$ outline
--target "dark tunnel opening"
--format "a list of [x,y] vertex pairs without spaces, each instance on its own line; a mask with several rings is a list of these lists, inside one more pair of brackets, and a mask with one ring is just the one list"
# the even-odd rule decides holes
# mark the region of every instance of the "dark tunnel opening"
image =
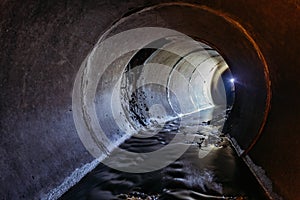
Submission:
[[[126,99],[126,105],[122,105],[123,110],[128,113],[127,116],[131,115],[132,120],[145,127],[151,125],[150,120],[152,123],[159,123],[155,120],[150,119],[149,111],[152,105],[158,104],[167,105],[162,107],[168,107],[165,114],[171,118],[180,117],[184,115],[183,111],[180,107],[179,100],[170,100],[176,98],[175,93],[179,96],[185,95],[179,93],[180,91],[174,93],[174,89],[170,88],[170,81],[173,71],[183,74],[181,71],[185,71],[191,68],[189,73],[185,79],[188,80],[188,84],[184,90],[189,91],[191,101],[184,104],[196,104],[193,109],[186,113],[192,113],[212,107],[217,106],[225,108],[228,115],[234,101],[234,84],[233,77],[228,66],[222,57],[213,48],[201,43],[195,41],[185,48],[191,48],[181,56],[171,51],[176,42],[178,46],[183,44],[182,40],[179,42],[175,40],[163,38],[153,42],[140,50],[131,58],[124,70],[121,82],[121,96]],[[162,72],[157,67],[151,73],[151,69],[145,72],[143,67],[150,63],[165,65],[169,67],[168,73],[164,74],[161,78],[167,80],[165,84],[162,80],[156,81],[167,86],[162,88],[161,91],[158,89],[151,89],[151,86],[138,88],[138,79],[145,79],[142,81],[147,82],[147,74],[154,73],[153,76]],[[174,82],[183,80],[172,78]],[[156,119],[164,118],[164,116],[156,116]],[[213,119],[206,119],[205,122],[209,122]],[[173,45],[168,51],[168,46]],[[168,117],[165,117],[165,121],[168,121]],[[184,83],[178,83],[174,85],[183,84]],[[160,97],[157,100],[156,96]],[[201,89],[194,89],[199,87]],[[172,104],[173,101],[177,102]]]

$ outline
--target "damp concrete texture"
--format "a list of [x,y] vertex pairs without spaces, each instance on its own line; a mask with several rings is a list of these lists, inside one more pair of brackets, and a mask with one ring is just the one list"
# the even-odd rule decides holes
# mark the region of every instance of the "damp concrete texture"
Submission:
[[[1,84],[1,132],[0,149],[1,159],[0,164],[1,182],[0,193],[2,199],[38,199],[46,197],[63,183],[67,186],[66,179],[73,173],[73,178],[78,179],[93,168],[97,163],[81,142],[76,130],[73,118],[72,101],[73,86],[78,70],[101,36],[123,18],[127,18],[111,34],[138,27],[155,26],[173,29],[194,38],[205,41],[215,47],[223,57],[230,68],[232,74],[239,82],[235,87],[235,102],[229,118],[225,123],[224,132],[231,137],[239,153],[268,192],[272,191],[286,199],[298,199],[300,184],[299,128],[300,110],[299,100],[300,82],[300,60],[298,54],[300,47],[300,14],[298,1],[219,1],[186,1],[179,3],[167,1],[144,1],[140,0],[120,1],[74,1],[5,1],[0,4]],[[162,54],[151,59],[160,60]],[[112,81],[115,72],[111,69]],[[67,179],[71,185],[73,180]]]

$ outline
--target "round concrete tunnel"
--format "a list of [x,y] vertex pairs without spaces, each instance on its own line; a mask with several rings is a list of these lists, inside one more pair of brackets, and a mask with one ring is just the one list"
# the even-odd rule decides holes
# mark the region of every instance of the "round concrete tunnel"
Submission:
[[[230,74],[230,71],[226,63],[218,52],[212,48],[200,42],[197,42],[191,38],[174,38],[174,36],[170,40],[164,39],[158,47],[154,47],[150,44],[144,49],[141,50],[132,58],[127,67],[126,73],[135,78],[137,71],[136,67],[142,67],[130,63],[135,63],[135,58],[138,62],[143,61],[142,65],[145,66],[153,64],[160,64],[161,66],[154,67],[143,70],[143,68],[139,79],[142,78],[141,85],[145,85],[145,83],[158,83],[161,85],[166,87],[160,92],[165,95],[156,95],[159,96],[163,96],[163,100],[160,101],[166,100],[173,113],[178,117],[192,113],[218,105],[226,107],[226,93],[224,85],[231,85],[233,92],[234,90],[233,83],[229,81],[233,78]],[[229,72],[224,81],[223,83],[222,75],[226,72]],[[156,80],[149,81],[155,77]],[[154,42],[158,44],[159,40]],[[144,52],[144,56],[140,55]],[[172,99],[176,97],[176,101]],[[130,79],[133,77],[127,77]],[[132,84],[137,85],[134,82]],[[122,88],[127,88],[126,86]]]
[[[96,89],[101,91],[91,97],[101,98],[99,105],[95,105],[99,115],[100,125],[99,129],[103,127],[105,133],[110,132],[108,137],[113,137],[117,140],[123,136],[115,136],[115,132],[121,132],[115,122],[116,114],[110,112],[112,99],[119,108],[123,107],[126,117],[137,118],[137,123],[143,126],[147,125],[150,120],[146,110],[151,107],[144,100],[138,100],[144,106],[130,105],[130,101],[138,102],[137,96],[141,96],[135,91],[140,89],[139,93],[146,93],[139,87],[154,78],[151,82],[158,82],[168,89],[162,88],[163,92],[158,92],[153,96],[161,98],[155,102],[161,102],[165,100],[174,114],[185,115],[214,105],[213,101],[217,101],[224,106],[226,102],[226,94],[224,84],[217,91],[222,91],[220,97],[216,98],[217,95],[211,92],[212,85],[220,81],[211,81],[215,79],[220,79],[221,75],[228,67],[225,60],[216,51],[203,43],[195,42],[192,37],[217,47],[229,64],[234,77],[237,77],[236,100],[235,105],[223,131],[230,134],[235,143],[240,154],[249,151],[256,141],[264,125],[269,108],[271,94],[268,67],[264,58],[253,38],[234,20],[204,7],[181,3],[167,3],[143,9],[124,17],[103,34],[98,42],[100,44],[115,34],[123,34],[123,31],[132,30],[129,34],[135,34],[133,38],[139,43],[147,35],[147,31],[135,33],[134,29],[145,27],[164,27],[176,30],[192,38],[177,39],[171,38],[171,42],[167,42],[168,38],[157,38],[158,41],[149,41],[155,43],[153,47],[146,42],[141,46],[135,47],[139,49],[147,48],[160,49],[147,56],[144,61],[138,64],[145,65],[152,63],[159,64],[170,67],[166,69],[157,67],[149,67],[145,70],[141,69],[129,70],[135,67],[130,61],[132,55],[126,55],[111,66],[109,60],[107,65],[103,51],[113,52],[117,48],[122,48],[122,43],[127,45],[131,42],[121,41],[114,42],[120,44],[103,48],[97,45],[81,66],[89,71],[91,75],[102,69],[106,71],[101,75],[100,80],[94,79],[100,83],[111,82]],[[124,70],[127,63],[130,65],[126,72],[131,73],[129,79],[136,79],[128,85],[117,86],[129,93],[120,95],[129,98],[123,102],[129,106],[123,105],[122,100],[117,100],[120,96],[111,97],[119,79]],[[172,24],[173,14],[179,12],[189,13],[189,15],[179,23]],[[215,32],[214,36],[206,35],[209,31],[213,32],[217,27],[228,32]],[[85,77],[86,81],[91,78],[83,73],[76,78],[81,81]],[[90,103],[93,99],[89,99],[86,103],[80,101],[75,103],[76,107]],[[164,19],[161,25],[156,18],[164,13]],[[123,127],[130,119],[118,119]],[[206,17],[212,17],[216,23],[212,24]],[[76,115],[84,115],[82,107]],[[108,118],[111,126],[107,126],[107,113],[110,113]],[[174,103],[174,98],[181,97],[179,102]],[[75,84],[75,88],[82,88],[82,85]],[[78,90],[78,95],[73,95],[73,99],[81,95]],[[137,106],[136,112],[129,107]],[[93,117],[88,116],[85,118],[98,118],[94,113]],[[247,112],[249,108],[253,109],[252,113]],[[120,113],[120,109],[116,109],[115,113]],[[195,22],[199,26],[192,27]],[[83,134],[81,138],[85,138],[87,134]],[[241,62],[234,62],[230,60],[238,60]],[[131,130],[125,128],[125,133]],[[118,37],[123,37],[127,38],[125,34]],[[237,38],[241,43],[236,43]],[[170,37],[176,33],[170,33]],[[136,128],[133,124],[131,129]],[[170,92],[174,93],[172,98]],[[143,35],[139,39],[139,34]],[[171,111],[167,111],[170,116]],[[163,41],[161,45],[159,40]],[[155,30],[159,32],[163,30]]]
[[[125,31],[148,27],[159,27],[178,31],[179,35],[160,38],[139,46],[138,50],[127,52],[105,68],[95,87],[95,105],[97,119],[109,139],[117,143],[123,135],[121,129],[132,133],[137,129],[220,104],[223,111],[232,106],[222,131],[230,137],[238,153],[244,159],[265,189],[269,196],[275,199],[279,198],[276,193],[286,199],[294,199],[298,197],[299,179],[299,156],[296,152],[299,141],[298,130],[299,108],[297,91],[299,91],[299,60],[296,53],[299,49],[299,5],[295,2],[243,2],[239,3],[229,2],[154,2],[131,1],[127,2],[83,2],[75,1],[71,3],[51,2],[53,3],[33,2],[21,4],[9,1],[2,5],[1,42],[2,83],[1,110],[1,154],[3,158],[0,165],[3,172],[0,191],[3,197],[9,199],[33,199],[53,197],[57,192],[67,190],[64,179],[72,174],[73,182],[77,181],[93,167],[94,159],[81,141],[73,121],[74,113],[83,107],[89,109],[90,104],[85,104],[84,98],[74,104],[74,84],[81,69],[86,69],[89,63],[97,63],[96,49],[100,43]],[[153,64],[162,68],[153,70]],[[115,52],[114,47],[106,53]],[[112,98],[115,106],[110,108]],[[89,101],[93,98],[83,95]],[[209,117],[201,121],[210,121]]]
[[[82,64],[75,81],[73,93],[73,107],[75,123],[81,140],[92,155],[97,158],[114,148],[112,143],[119,144],[125,139],[145,128],[162,125],[170,120],[197,113],[198,123],[209,123],[218,116],[224,119],[217,122],[220,133],[228,113],[232,106],[234,94],[234,87],[233,78],[225,61],[216,50],[181,33],[167,29],[148,27],[150,28],[132,29],[98,43]],[[204,114],[198,112],[213,108],[215,110]],[[145,34],[150,37],[144,41]],[[102,133],[100,137],[95,133]],[[109,55],[112,51],[114,56]],[[116,48],[125,50],[115,50]],[[110,44],[118,44],[116,46]]]

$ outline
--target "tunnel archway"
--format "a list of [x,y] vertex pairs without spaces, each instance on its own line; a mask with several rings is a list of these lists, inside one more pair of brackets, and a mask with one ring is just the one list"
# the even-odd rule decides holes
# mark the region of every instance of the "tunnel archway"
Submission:
[[[232,83],[227,80],[223,81],[222,74],[229,69],[223,58],[212,48],[178,32],[168,29],[150,27],[148,28],[133,29],[114,36],[96,46],[83,63],[75,80],[73,95],[73,105],[75,124],[80,138],[85,146],[95,158],[101,157],[112,150],[116,153],[119,149],[118,160],[123,151],[116,146],[129,137],[137,133],[140,129],[166,123],[179,117],[182,122],[186,116],[195,115],[198,121],[194,126],[198,126],[202,123],[218,122],[218,124],[212,123],[217,128],[216,132],[221,132],[226,119],[227,101],[225,85],[230,84],[233,89]],[[122,169],[122,171],[130,170],[129,172],[143,171],[144,167],[132,166],[130,168]],[[175,155],[181,155],[189,145],[183,145]],[[160,45],[157,39],[164,40],[163,46],[152,46],[153,44]],[[149,38],[143,40],[144,34],[148,34]],[[118,49],[111,55],[112,49],[117,47]],[[145,54],[146,49],[150,50],[150,55]],[[141,50],[146,57],[141,57]],[[111,160],[114,166],[108,165],[119,169]],[[179,133],[175,138],[181,137]],[[108,160],[112,159],[111,153]],[[137,65],[140,61],[143,65]],[[186,125],[190,120],[186,119]],[[130,157],[138,155],[126,155]],[[149,167],[145,168],[149,172]],[[126,44],[121,46],[122,42]]]
[[[209,48],[204,43],[210,44],[219,50],[213,52],[221,52],[222,56],[213,53],[199,63],[204,62],[212,57],[224,57],[224,61],[220,60],[216,63],[229,63],[235,81],[235,102],[228,118],[224,116],[225,126],[222,131],[230,137],[234,146],[239,154],[245,156],[253,147],[260,136],[266,121],[269,109],[271,94],[268,67],[258,46],[246,30],[236,21],[224,14],[215,11],[206,7],[183,3],[166,3],[143,9],[127,16],[118,21],[101,36],[95,48],[82,65],[81,71],[85,74],[85,70],[92,75],[97,72],[83,67],[96,65],[101,66],[98,62],[105,64],[99,52],[112,52],[108,47],[98,50],[99,46],[108,39],[125,31],[144,27],[159,26],[175,29],[203,42],[202,48]],[[117,142],[111,146],[119,145],[125,137],[122,129],[131,132],[138,126],[147,126],[149,121],[159,121],[158,118],[165,118],[161,116],[157,116],[156,120],[149,119],[146,109],[150,109],[146,101],[140,101],[143,105],[131,105],[126,109],[123,103],[124,99],[114,96],[117,92],[112,91],[117,83],[125,65],[135,53],[124,54],[125,59],[119,59],[116,63],[124,63],[116,68],[104,72],[108,74],[107,79],[113,75],[114,79],[109,85],[104,85],[96,89],[101,92],[99,96],[108,104],[111,100],[111,95],[106,98],[105,94],[111,94],[117,99],[118,108],[123,107],[123,112],[117,109],[107,117],[111,119],[104,120],[104,129],[108,130],[105,136]],[[161,77],[157,80],[163,80],[162,76],[167,78],[167,86],[171,88],[173,83],[180,94],[186,99],[181,102],[181,106],[176,106],[177,102],[172,100],[169,90],[167,89],[167,100],[171,109],[175,114],[184,115],[195,112],[200,106],[189,108],[194,102],[192,95],[188,93],[191,84],[184,86],[184,81],[176,81],[172,83],[172,75],[173,71],[154,74],[150,71],[142,72],[138,70],[133,76],[135,80],[130,87],[136,84],[141,72],[144,80]],[[162,50],[152,53],[143,64],[148,64],[153,60],[158,63],[168,64],[180,72],[180,65],[184,66],[181,59],[172,58],[164,41]],[[220,74],[211,76],[207,73],[205,82],[211,87],[208,95],[203,91],[199,93],[207,99],[206,106],[215,102],[226,99],[226,92],[223,88],[223,98],[217,98],[212,89],[215,82],[222,83],[224,89],[224,81],[211,81],[216,77],[220,80],[227,67],[222,70],[216,70]],[[83,114],[75,114],[96,122],[96,117],[83,110],[90,109],[85,105],[90,105],[91,99],[73,104],[74,111],[81,103]],[[98,138],[94,134],[84,143],[89,145],[93,143],[105,152],[112,147],[104,146],[97,141],[107,141],[102,137]],[[179,51],[189,62],[193,64],[193,56],[189,52],[195,53],[193,47],[190,43],[186,45],[184,40],[181,44],[191,51],[186,53],[184,47]],[[164,22],[173,20],[172,12],[177,14],[178,10],[188,14],[186,20],[184,14],[181,22],[174,24]],[[130,94],[122,94],[130,97],[132,102],[138,102],[137,96],[145,94],[143,90],[136,94],[138,87],[134,86]],[[180,74],[190,81],[192,76],[184,74],[192,73],[196,67],[189,68],[187,64]],[[103,108],[100,120],[104,119],[103,114],[111,109],[101,102],[99,107]],[[190,19],[197,19],[198,26],[192,27]],[[164,23],[154,20],[158,16],[162,16]],[[119,127],[114,124],[119,112],[121,117],[117,117]],[[77,76],[77,80],[88,80],[82,76]],[[170,45],[172,50],[183,46]],[[84,99],[84,97],[73,96],[73,99]],[[91,130],[91,126],[87,124],[86,132]],[[216,32],[216,27],[221,28],[223,32]],[[215,22],[213,26],[205,17]],[[204,66],[202,73],[209,71],[213,68],[206,70]],[[82,134],[81,139],[87,138],[86,134]],[[260,183],[268,180],[264,176]],[[77,85],[76,88],[83,88],[84,86]],[[97,128],[91,132],[96,133],[99,128]],[[98,149],[90,146],[86,149]],[[130,123],[134,118],[138,121]],[[118,48],[114,42],[113,48]],[[207,36],[207,32],[214,33]],[[241,43],[234,43],[238,39]],[[196,102],[202,102],[197,98]],[[94,151],[93,155],[99,154]],[[76,91],[76,95],[81,92]],[[134,112],[134,116],[129,117]],[[204,100],[201,104],[205,105]],[[201,18],[197,16],[206,16]],[[168,111],[162,113],[165,115]],[[127,45],[131,45],[128,41]]]
[[[140,50],[130,58],[121,79],[121,96],[127,97],[127,106],[130,106],[130,102],[135,103],[136,108],[134,114],[140,120],[144,118],[145,122],[141,122],[145,127],[151,119],[147,113],[151,109],[152,101],[161,102],[165,102],[169,108],[167,112],[170,117],[179,117],[217,106],[229,109],[232,105],[234,100],[234,83],[230,81],[233,78],[229,68],[224,60],[218,52],[212,48],[200,42],[196,42],[190,38],[177,38],[174,36],[168,39],[163,38],[162,43],[158,46],[159,41],[154,41],[155,45],[149,44]],[[148,82],[153,83],[157,82],[165,86],[160,92],[150,88],[144,90],[140,87],[141,91],[137,91],[137,85],[143,85]],[[149,64],[158,64],[170,67],[165,70],[157,68],[143,70],[143,67]],[[173,95],[187,97],[179,99],[182,102],[178,102],[178,97]],[[128,114],[130,109],[123,107]],[[156,120],[159,118],[164,118],[164,116],[156,116]],[[144,98],[139,98],[141,92]],[[154,76],[156,80],[149,81],[149,79],[153,79]],[[167,115],[164,121],[168,120]],[[137,83],[139,78],[141,83]],[[159,100],[154,98],[159,96]],[[137,70],[138,66],[142,69]],[[207,122],[212,119],[206,119]]]
[[[174,29],[200,41],[208,44],[216,49],[228,64],[235,80],[235,105],[232,110],[231,114],[224,127],[224,132],[230,135],[239,154],[246,155],[254,146],[261,134],[267,118],[270,107],[271,95],[271,84],[268,66],[262,53],[255,41],[242,25],[226,14],[209,8],[209,7],[186,3],[166,3],[156,5],[152,7],[143,8],[139,11],[127,15],[117,22],[103,34],[99,40],[100,42],[113,35],[132,28],[155,26]],[[179,21],[174,22],[174,14],[179,12],[183,13]]]

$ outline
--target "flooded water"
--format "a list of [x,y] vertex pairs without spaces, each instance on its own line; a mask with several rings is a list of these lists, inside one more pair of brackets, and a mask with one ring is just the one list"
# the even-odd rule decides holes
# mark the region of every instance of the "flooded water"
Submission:
[[165,146],[173,139],[176,134],[189,134],[194,136],[192,141],[181,141],[181,146],[183,142],[190,145],[188,149],[180,158],[163,168],[155,171],[144,173],[127,173],[112,169],[103,164],[99,165],[76,185],[72,188],[59,199],[64,200],[70,199],[83,200],[118,200],[122,199],[133,200],[161,200],[168,199],[173,200],[178,199],[187,200],[210,199],[232,199],[243,200],[241,199],[257,200],[266,199],[263,191],[250,171],[243,162],[236,154],[228,139],[222,135],[220,131],[223,119],[216,117],[212,120],[204,120],[206,114],[202,113],[202,119],[199,124],[199,115],[195,114],[172,120],[163,125],[144,129],[140,134],[150,134],[158,130],[158,133],[147,138],[134,136],[124,142],[120,147],[128,151],[140,153],[143,152],[152,152]]

